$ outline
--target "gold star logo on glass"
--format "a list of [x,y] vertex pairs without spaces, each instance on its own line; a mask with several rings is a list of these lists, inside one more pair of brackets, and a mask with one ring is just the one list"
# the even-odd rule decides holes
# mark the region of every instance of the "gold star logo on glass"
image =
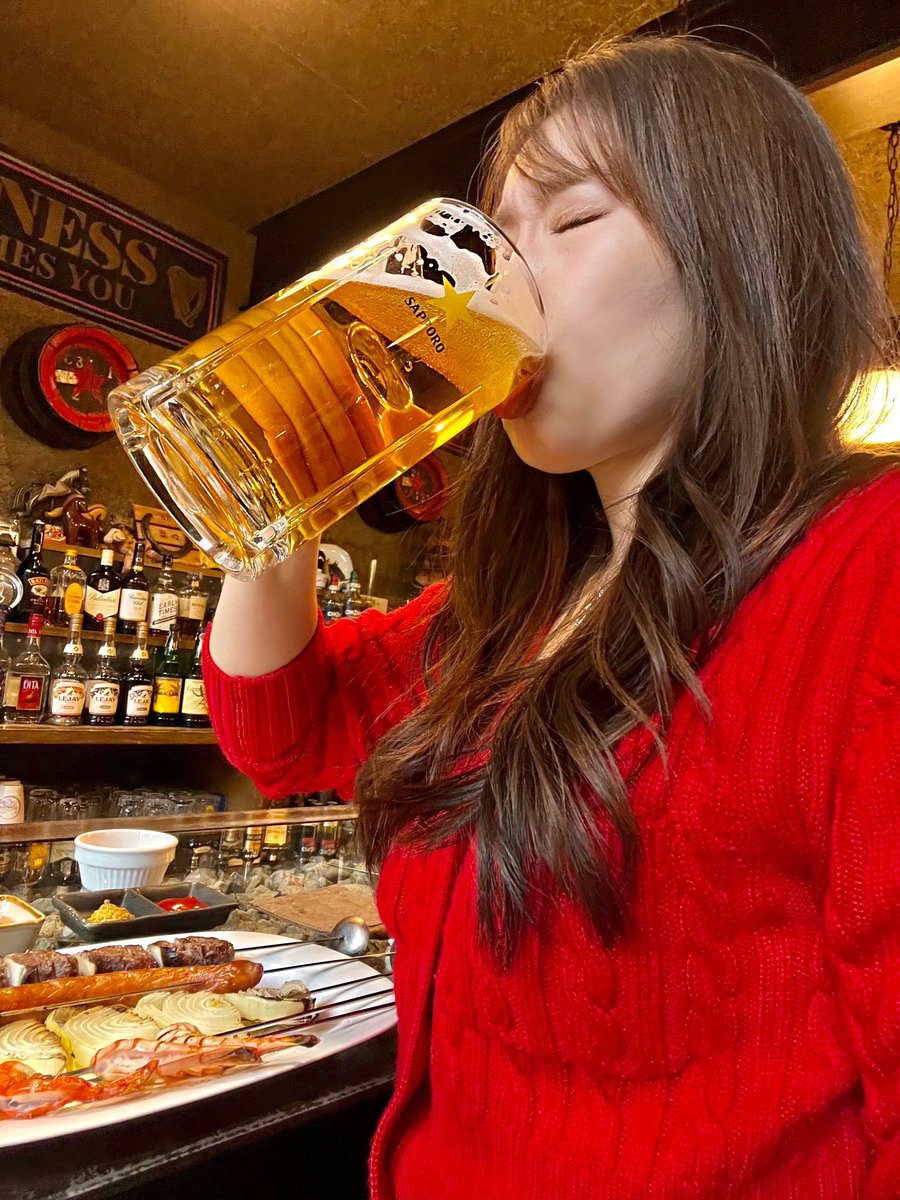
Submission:
[[461,319],[467,319],[469,315],[467,308],[476,291],[462,292],[457,292],[452,284],[445,277],[442,281],[444,289],[444,298],[431,301],[434,306],[443,312],[445,319],[445,328],[449,331]]

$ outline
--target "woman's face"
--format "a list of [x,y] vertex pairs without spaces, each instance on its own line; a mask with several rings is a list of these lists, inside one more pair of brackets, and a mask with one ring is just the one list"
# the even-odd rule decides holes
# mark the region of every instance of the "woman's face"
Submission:
[[507,177],[495,218],[531,267],[542,295],[547,321],[547,362],[533,405],[517,418],[502,420],[517,455],[526,463],[549,474],[591,470],[603,498],[605,479],[613,492],[650,473],[664,451],[666,433],[674,433],[674,412],[688,380],[689,316],[674,264],[634,209],[618,200],[600,180],[594,176],[543,200],[527,178],[514,167]]

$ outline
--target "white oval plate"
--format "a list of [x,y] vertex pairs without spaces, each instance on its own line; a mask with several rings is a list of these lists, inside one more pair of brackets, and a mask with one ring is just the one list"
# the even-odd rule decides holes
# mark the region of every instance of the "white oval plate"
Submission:
[[[324,994],[320,1004],[341,1002],[342,1008],[330,1010],[336,1018],[310,1030],[320,1039],[314,1048],[294,1047],[265,1057],[265,1066],[255,1066],[245,1071],[236,1070],[217,1077],[200,1079],[87,1105],[77,1105],[39,1118],[0,1121],[0,1149],[36,1141],[80,1133],[159,1112],[230,1091],[338,1053],[382,1033],[396,1023],[395,1008],[385,1008],[368,1016],[340,1016],[354,1005],[354,998],[383,989],[387,999],[393,995],[392,981],[364,963],[317,944],[290,944],[291,939],[272,934],[223,929],[208,936],[220,936],[231,942],[240,957],[253,957],[253,947],[288,942],[286,948],[261,951],[257,959],[268,969],[296,964],[297,972],[283,971],[271,976],[264,974],[259,986],[277,986],[291,979],[301,979],[312,989],[345,982],[347,986]],[[114,944],[148,944],[158,938],[119,938]],[[384,1004],[384,999],[375,998],[358,1001],[359,1008]],[[304,968],[303,963],[330,960],[334,965]]]

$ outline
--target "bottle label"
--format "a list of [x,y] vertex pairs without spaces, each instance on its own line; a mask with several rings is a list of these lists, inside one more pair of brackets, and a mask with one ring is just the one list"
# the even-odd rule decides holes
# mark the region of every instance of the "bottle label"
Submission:
[[154,682],[152,706],[154,713],[178,715],[179,710],[182,686],[181,678],[165,677],[157,677]]
[[84,681],[70,679],[58,679],[52,683],[50,700],[51,714],[61,716],[81,716],[84,707],[86,689]]
[[119,693],[119,682],[105,680],[91,680],[88,685],[87,700],[87,708],[90,715],[105,716],[114,715],[117,709]]
[[206,610],[207,602],[207,596],[202,593],[191,593],[188,606],[188,617],[192,620],[202,621]]
[[3,701],[4,707],[11,708],[15,708],[18,692],[18,677],[7,671],[4,687]]
[[[121,589],[117,589],[106,591],[101,591],[89,586],[86,593],[85,611],[92,617],[102,619],[117,615],[119,608]],[[100,581],[107,584],[109,581]]]
[[26,589],[26,594],[33,598],[46,598],[50,591],[50,581],[49,576],[33,575],[27,580]]
[[135,622],[146,620],[149,597],[148,592],[137,589],[123,588],[121,592],[121,600],[119,610],[119,620]]
[[133,718],[147,718],[151,709],[152,685],[148,684],[135,684],[128,690],[126,702],[126,716]]
[[12,680],[18,683],[18,690],[14,706],[19,711],[39,711],[42,706],[44,694],[45,678],[40,676],[34,677],[24,675]]
[[173,593],[154,593],[151,598],[149,623],[150,629],[156,631],[163,630],[167,631],[171,629],[178,613],[178,596]]
[[203,680],[196,678],[189,678],[184,681],[184,691],[181,704],[181,712],[186,715],[205,717],[209,715]]
[[63,600],[63,605],[66,615],[71,616],[80,613],[82,610],[84,599],[84,589],[80,583],[70,583],[65,590]]

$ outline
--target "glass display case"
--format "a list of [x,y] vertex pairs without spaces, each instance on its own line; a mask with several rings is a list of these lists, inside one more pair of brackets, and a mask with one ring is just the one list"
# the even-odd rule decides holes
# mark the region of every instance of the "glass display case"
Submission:
[[[219,928],[261,931],[320,940],[342,916],[363,916],[376,936],[383,934],[374,905],[373,881],[355,846],[356,808],[348,804],[316,803],[334,793],[293,798],[298,807],[219,812],[223,797],[199,790],[128,789],[89,787],[62,795],[50,788],[32,787],[25,796],[25,822],[0,825],[0,894],[22,899],[45,915],[34,949],[57,949],[81,940],[77,931],[66,926],[57,900],[82,889],[75,843],[77,835],[100,829],[148,829],[175,835],[177,845],[160,884],[181,895],[205,888],[235,903]],[[133,889],[109,888],[120,902],[123,892],[142,890],[139,883]],[[126,935],[127,919],[121,920],[121,937]]]

